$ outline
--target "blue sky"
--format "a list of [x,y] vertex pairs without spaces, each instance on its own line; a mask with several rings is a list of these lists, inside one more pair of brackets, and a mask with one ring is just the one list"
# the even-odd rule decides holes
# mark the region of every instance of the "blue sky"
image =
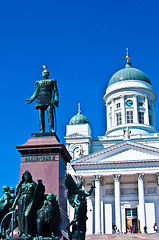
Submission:
[[[106,130],[104,96],[108,81],[115,72],[124,67],[125,63],[126,49],[128,46],[131,59],[132,66],[144,71],[151,81],[157,95],[159,96],[159,90],[158,86],[159,78],[158,58],[159,54],[159,0],[146,1],[136,0],[132,1],[118,0],[111,1],[105,0],[58,0],[33,1],[7,0],[1,2],[0,15],[0,65],[1,73],[0,77],[1,87],[1,112],[0,123],[1,129],[0,152],[1,150],[0,159],[1,164],[0,175],[0,189],[5,184],[15,186],[18,182],[20,163],[20,156],[15,147],[26,142],[33,132],[39,132],[38,121],[38,113],[35,108],[35,102],[29,105],[25,105],[25,99],[31,96],[34,91],[36,81],[42,79],[41,75],[43,63],[50,68],[50,78],[56,78],[60,96],[60,103],[57,112],[57,117],[58,123],[57,134],[61,142],[64,142],[66,126],[71,118],[77,113],[79,101],[81,105],[82,114],[88,118],[92,131],[92,136],[97,136],[104,135]],[[156,105],[156,125],[159,130],[159,115],[158,111],[159,107],[159,101],[157,98]]]

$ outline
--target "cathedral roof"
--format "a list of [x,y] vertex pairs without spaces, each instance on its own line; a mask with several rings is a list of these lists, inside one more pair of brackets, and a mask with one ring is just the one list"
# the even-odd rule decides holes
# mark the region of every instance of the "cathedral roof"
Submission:
[[113,75],[109,81],[108,86],[109,86],[117,82],[131,80],[137,80],[146,82],[150,84],[151,86],[151,82],[145,73],[138,69],[134,68],[131,67],[131,63],[129,62],[127,62],[124,69],[122,69],[118,71]]

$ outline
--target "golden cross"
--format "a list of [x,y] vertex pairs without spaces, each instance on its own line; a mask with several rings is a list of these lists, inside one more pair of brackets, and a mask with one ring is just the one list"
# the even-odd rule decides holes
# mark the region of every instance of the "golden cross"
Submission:
[[128,48],[126,48],[127,54],[126,58],[127,60],[128,63],[130,59],[130,56],[128,54]]
[[78,114],[81,114],[80,105],[80,103],[78,103]]

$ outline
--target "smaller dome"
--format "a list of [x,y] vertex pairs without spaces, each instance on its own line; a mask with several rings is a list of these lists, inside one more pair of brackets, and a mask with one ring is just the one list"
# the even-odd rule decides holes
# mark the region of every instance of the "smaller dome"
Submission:
[[83,115],[78,113],[78,114],[71,118],[70,123],[69,121],[69,125],[84,124],[89,123],[88,119]]
[[83,115],[81,113],[80,106],[80,102],[78,105],[78,114],[71,118],[70,123],[69,121],[69,125],[71,125],[84,124],[89,123],[88,119]]

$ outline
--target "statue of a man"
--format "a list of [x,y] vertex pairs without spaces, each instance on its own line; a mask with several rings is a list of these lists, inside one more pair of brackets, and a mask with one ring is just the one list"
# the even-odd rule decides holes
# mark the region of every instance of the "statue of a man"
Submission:
[[131,132],[128,127],[127,125],[126,129],[123,129],[124,136],[124,140],[130,140],[130,136]]
[[49,79],[49,73],[46,69],[42,72],[43,80],[37,81],[35,85],[36,85],[35,91],[33,95],[28,99],[26,100],[26,104],[30,104],[32,102],[37,98],[37,101],[35,107],[39,112],[39,121],[40,133],[46,132],[45,131],[45,124],[44,115],[46,109],[48,114],[49,130],[51,132],[56,132],[54,120],[55,116],[55,106],[58,107],[59,101],[59,96],[57,87],[57,83],[55,79]]

